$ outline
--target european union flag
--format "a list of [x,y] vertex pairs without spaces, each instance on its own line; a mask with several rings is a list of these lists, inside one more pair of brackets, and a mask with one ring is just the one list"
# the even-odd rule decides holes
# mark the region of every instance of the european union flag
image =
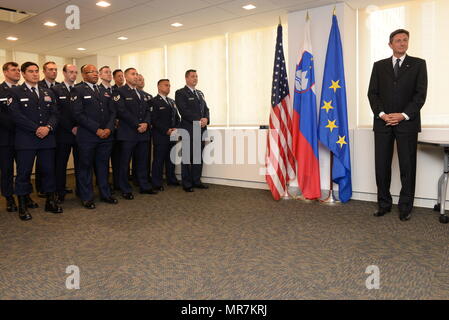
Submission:
[[349,201],[352,195],[350,152],[347,110],[346,87],[344,73],[343,54],[339,29],[336,15],[334,14],[332,19],[332,26],[329,38],[327,50],[320,105],[320,111],[318,135],[319,141],[329,149],[333,154],[334,158],[332,170],[332,180],[339,185],[339,197],[341,202],[345,202]]

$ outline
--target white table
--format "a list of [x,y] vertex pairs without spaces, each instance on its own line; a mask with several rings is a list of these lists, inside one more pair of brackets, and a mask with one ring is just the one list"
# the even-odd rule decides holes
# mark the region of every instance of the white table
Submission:
[[446,198],[449,175],[449,141],[440,141],[436,139],[419,139],[418,142],[419,144],[430,145],[439,147],[443,148],[444,154],[444,165],[443,172],[439,179],[438,184],[438,199],[437,203],[434,207],[434,211],[440,211],[440,216],[439,221],[445,224],[449,222],[449,217],[445,213],[445,202]]

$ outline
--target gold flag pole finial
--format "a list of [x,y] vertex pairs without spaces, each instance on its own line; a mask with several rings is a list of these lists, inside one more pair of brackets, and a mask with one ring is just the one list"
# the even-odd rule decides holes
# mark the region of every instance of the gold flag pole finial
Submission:
[[335,4],[333,11],[333,15],[336,15],[336,6]]

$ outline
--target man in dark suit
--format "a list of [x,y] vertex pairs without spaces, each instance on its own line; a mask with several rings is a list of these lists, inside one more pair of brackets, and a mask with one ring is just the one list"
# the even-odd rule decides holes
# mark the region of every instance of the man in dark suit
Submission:
[[117,139],[120,143],[120,151],[119,184],[123,198],[129,200],[133,200],[132,188],[128,180],[129,164],[134,154],[139,160],[133,169],[142,194],[155,194],[149,181],[147,176],[148,168],[148,146],[150,138],[149,130],[151,119],[151,114],[147,99],[144,93],[136,88],[137,82],[137,71],[133,68],[128,68],[125,72],[126,85],[119,88],[115,91],[113,98],[119,121],[119,125],[117,129]]
[[[120,149],[119,142],[116,137],[117,131],[116,129],[113,134],[114,134],[114,140],[111,155],[112,176],[113,180],[113,190],[120,191],[119,181],[120,155]],[[112,90],[113,94],[119,88],[123,86],[125,81],[122,69],[115,69],[112,74],[114,81],[114,85],[112,86]],[[115,128],[118,128],[119,122],[118,118],[115,121]]]
[[116,115],[111,96],[108,92],[99,89],[96,84],[98,81],[98,72],[95,66],[89,64],[82,67],[81,71],[84,81],[76,85],[73,90],[71,96],[73,110],[78,126],[76,138],[78,146],[79,161],[78,164],[79,170],[78,179],[79,183],[78,190],[83,206],[88,209],[94,209],[95,205],[94,201],[92,172],[94,167],[96,168],[97,182],[100,192],[100,197],[101,201],[112,204],[117,204],[118,200],[111,196],[111,191],[108,182],[109,158],[111,153],[113,140],[114,122]]
[[[136,84],[137,89],[143,92],[145,97],[148,102],[149,108],[152,109],[150,102],[153,97],[152,95],[148,93],[144,90],[145,84],[145,80],[142,74],[138,74],[138,78],[137,85]],[[148,158],[148,178],[150,182],[151,184],[152,182],[151,169],[151,165],[153,150],[152,142],[151,135],[152,137],[152,132],[151,128],[152,124],[150,124],[149,129],[150,139],[148,149],[149,147]],[[137,167],[138,158],[134,155],[133,157],[132,164],[132,168]],[[134,184],[138,185],[138,183],[133,171],[132,169],[131,175],[131,179],[132,179]]]
[[414,200],[416,173],[417,141],[418,134],[421,130],[420,115],[420,110],[425,103],[427,91],[427,72],[425,60],[406,55],[409,39],[409,32],[402,29],[391,32],[389,45],[393,52],[393,57],[378,61],[374,64],[370,81],[368,96],[374,116],[375,156],[376,180],[378,191],[378,211],[373,215],[382,216],[391,211],[392,199],[390,192],[391,170],[394,143],[396,139],[400,169],[401,182],[402,186],[398,205],[400,213],[399,217],[402,222],[410,219]]
[[[49,61],[44,63],[42,70],[45,78],[38,82],[38,86],[46,89],[50,89],[56,85],[60,83],[56,82],[57,74],[57,67],[56,63],[52,61]],[[42,177],[40,171],[40,167],[39,163],[36,163],[35,174],[35,188],[37,193],[39,197],[43,198],[46,196],[45,193],[41,192],[40,187],[42,183]]]
[[[201,182],[202,168],[202,153],[204,148],[203,133],[207,130],[207,126],[210,122],[209,110],[202,92],[196,89],[198,81],[198,76],[196,70],[188,70],[185,74],[186,86],[176,91],[175,99],[181,118],[181,127],[189,133],[189,147],[186,146],[185,139],[183,142],[183,153],[181,170],[183,189],[187,192],[193,192],[193,188],[205,189],[209,188]],[[199,139],[194,134],[198,130],[202,131]],[[190,157],[185,157],[185,152],[190,153]]]
[[15,191],[19,199],[19,217],[23,220],[28,220],[32,218],[26,208],[38,206],[29,197],[32,190],[30,178],[36,156],[38,165],[42,174],[42,180],[41,191],[45,193],[47,198],[45,210],[54,213],[63,213],[62,208],[57,203],[55,177],[55,149],[56,145],[54,133],[57,124],[58,114],[55,97],[52,90],[38,87],[39,73],[39,66],[32,62],[27,62],[21,65],[22,75],[25,81],[22,85],[11,89],[12,100],[10,108],[15,125],[15,141],[17,172],[15,184]]
[[63,203],[67,192],[66,183],[66,176],[67,165],[70,154],[73,149],[73,154],[75,171],[76,185],[78,185],[78,151],[75,137],[78,129],[71,105],[71,92],[74,87],[78,72],[77,67],[67,63],[63,68],[64,82],[51,87],[55,95],[59,114],[58,127],[55,131],[56,143],[56,186],[59,202]]
[[7,208],[6,208],[8,212],[17,212],[17,205],[14,198],[13,182],[14,172],[14,156],[15,152],[14,147],[14,124],[8,106],[8,102],[11,97],[10,89],[18,85],[18,81],[20,80],[20,70],[19,65],[15,62],[8,62],[3,65],[3,72],[5,80],[0,86],[0,162],[1,184],[1,189],[2,195],[6,198]]
[[170,157],[171,150],[176,145],[176,141],[171,141],[171,136],[175,134],[180,124],[180,117],[174,100],[168,97],[170,90],[170,83],[168,79],[162,79],[158,81],[158,95],[150,101],[152,108],[152,121],[153,125],[152,129],[152,133],[154,149],[154,154],[152,166],[152,181],[156,190],[163,191],[162,178],[164,165],[167,179],[167,184],[176,186],[179,185],[175,173],[175,165]]

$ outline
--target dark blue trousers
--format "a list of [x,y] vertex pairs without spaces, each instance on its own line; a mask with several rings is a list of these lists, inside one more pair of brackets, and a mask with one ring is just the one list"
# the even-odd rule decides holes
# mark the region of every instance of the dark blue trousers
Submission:
[[163,172],[165,165],[165,171],[168,184],[169,183],[176,183],[177,179],[175,173],[175,164],[171,161],[170,156],[171,149],[176,145],[176,141],[163,144],[154,144],[153,151],[152,176],[152,181],[154,186],[158,187],[162,186]]
[[129,164],[134,154],[137,161],[133,163],[136,167],[132,169],[141,191],[150,190],[152,187],[148,179],[148,168],[149,164],[147,160],[148,159],[149,141],[120,141],[120,168],[119,183],[122,193],[132,193],[132,188],[128,180],[129,168]]
[[113,143],[111,157],[112,174],[113,180],[113,185],[114,189],[120,189],[119,180],[120,172],[119,174],[120,168],[120,142],[118,141],[114,141]]
[[109,160],[112,148],[112,141],[103,141],[101,142],[86,142],[78,143],[78,188],[79,196],[82,201],[86,201],[93,200],[94,196],[93,185],[93,171],[95,167],[96,179],[99,189],[101,198],[109,198],[111,195],[111,191],[108,182]]
[[184,188],[190,188],[196,185],[201,184],[201,178],[202,174],[203,162],[202,155],[205,144],[202,140],[201,143],[201,149],[200,164],[194,164],[193,160],[194,156],[193,151],[193,140],[194,139],[190,138],[190,161],[187,163],[182,162],[181,168],[182,184]]
[[79,160],[78,153],[78,148],[76,143],[70,144],[72,143],[65,143],[59,142],[61,143],[57,143],[56,152],[56,161],[55,165],[56,169],[56,190],[60,195],[64,195],[66,190],[67,166],[70,154],[73,149],[73,154],[75,173],[76,186],[76,190],[78,190],[78,158]]
[[0,158],[1,188],[1,192],[4,197],[9,197],[13,195],[14,191],[13,185],[14,171],[14,157],[15,151],[13,146],[0,146]]
[[51,149],[42,149],[20,150],[16,150],[17,174],[15,184],[15,193],[19,196],[23,196],[32,193],[31,175],[33,166],[36,158],[36,163],[41,175],[41,187],[40,191],[44,193],[54,192],[56,191],[55,176],[55,148]]

